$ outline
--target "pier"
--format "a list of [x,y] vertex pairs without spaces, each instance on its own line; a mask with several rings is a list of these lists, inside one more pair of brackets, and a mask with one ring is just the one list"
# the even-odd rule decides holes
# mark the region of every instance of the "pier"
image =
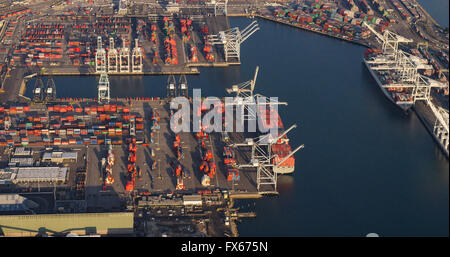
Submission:
[[[439,148],[446,157],[449,158],[449,134],[445,129],[439,130],[438,129],[440,122],[437,116],[438,114],[432,110],[430,106],[422,102],[420,102],[415,104],[413,108],[415,113],[431,136],[432,136],[434,141],[435,141]],[[446,124],[448,128],[448,111],[447,114],[447,122]]]
[[[312,29],[308,29],[307,27],[297,24],[295,24],[279,19],[274,18],[268,15],[260,14],[251,14],[253,15],[247,14],[243,14],[242,16],[244,16],[248,17],[252,16],[256,17],[275,22],[293,27],[305,30],[311,32],[317,33],[322,35],[331,37],[342,40],[347,42],[356,44],[367,47],[370,47],[370,44],[365,41],[357,40],[353,40],[347,39],[343,37],[322,32],[322,31]],[[242,15],[235,15],[237,16],[241,16]]]

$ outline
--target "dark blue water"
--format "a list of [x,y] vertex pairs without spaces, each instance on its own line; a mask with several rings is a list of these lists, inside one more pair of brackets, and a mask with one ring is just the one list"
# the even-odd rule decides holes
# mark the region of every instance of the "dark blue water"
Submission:
[[257,87],[267,95],[276,95],[290,103],[283,114],[286,124],[298,123],[300,127],[290,135],[293,145],[304,143],[306,148],[296,156],[296,173],[280,187],[280,199],[257,201],[258,218],[241,223],[239,227],[242,236],[361,236],[373,231],[385,236],[427,236],[448,235],[448,161],[444,158],[428,133],[415,115],[406,116],[397,110],[383,95],[361,62],[364,48],[281,25],[261,21],[261,30],[243,46],[243,63],[241,70],[251,70],[256,65],[262,65]]
[[449,25],[449,0],[417,0],[417,1],[440,25],[444,27],[448,27]]
[[[239,226],[240,236],[364,236],[372,231],[383,236],[448,236],[449,218],[449,164],[415,114],[405,115],[386,99],[362,63],[363,47],[259,19],[261,29],[242,45],[242,66],[219,69],[201,69],[201,75],[188,77],[190,87],[201,88],[204,95],[224,96],[226,88],[235,83],[251,79],[256,65],[260,66],[256,88],[257,92],[269,96],[278,96],[281,100],[289,102],[288,107],[279,107],[286,126],[296,123],[299,127],[290,133],[291,145],[305,144],[305,148],[296,154],[296,170],[293,175],[279,178],[279,198],[258,200],[256,206],[257,218],[243,221]],[[120,78],[111,76],[112,96],[164,96],[166,77]],[[96,79],[92,77],[70,78],[55,78],[58,96],[96,96]],[[232,26],[244,27],[250,20],[242,18],[230,20]]]

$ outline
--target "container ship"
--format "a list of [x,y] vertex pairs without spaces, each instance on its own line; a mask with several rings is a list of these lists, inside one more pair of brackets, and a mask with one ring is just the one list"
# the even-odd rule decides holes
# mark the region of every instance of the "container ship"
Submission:
[[385,61],[380,51],[376,49],[370,49],[370,48],[366,50],[363,60],[366,66],[372,76],[375,80],[382,91],[387,98],[399,107],[406,112],[412,107],[414,103],[412,95],[413,87],[387,87],[388,84],[395,84],[402,83],[406,85],[404,81],[400,82],[400,75],[396,70],[385,71],[375,70],[371,68],[378,66],[375,64],[376,60]]
[[[273,171],[278,174],[286,174],[293,173],[295,169],[295,159],[294,154],[284,161],[282,160],[292,152],[289,142],[289,138],[285,135],[275,143],[271,145],[271,152],[274,157],[272,160],[273,167]],[[284,126],[277,110],[271,105],[264,105],[259,107],[260,109],[260,113],[264,115],[263,119],[266,119],[262,123],[265,130],[272,129],[275,125],[278,126],[278,135],[283,134],[284,130]],[[275,124],[270,122],[272,116]]]

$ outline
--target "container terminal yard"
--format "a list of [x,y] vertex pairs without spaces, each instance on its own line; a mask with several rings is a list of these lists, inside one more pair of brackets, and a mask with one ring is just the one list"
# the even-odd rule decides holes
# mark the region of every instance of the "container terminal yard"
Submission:
[[[296,126],[280,132],[279,138],[273,142],[265,144],[242,133],[207,133],[202,130],[196,133],[185,132],[174,134],[169,127],[170,114],[168,100],[176,95],[187,95],[187,81],[181,77],[179,84],[172,75],[168,81],[168,98],[109,99],[108,74],[102,73],[98,89],[99,97],[95,99],[56,99],[56,87],[51,77],[44,83],[39,76],[33,89],[34,95],[29,104],[1,106],[2,126],[0,144],[2,155],[1,184],[2,193],[27,195],[31,201],[35,198],[44,203],[42,213],[62,213],[134,211],[138,216],[135,221],[143,223],[144,212],[156,212],[157,216],[202,216],[218,215],[210,211],[218,206],[223,209],[221,215],[230,230],[227,234],[235,236],[237,232],[231,224],[238,216],[251,217],[252,213],[237,213],[232,204],[234,198],[259,198],[265,194],[276,195],[277,174],[293,172],[295,161],[293,154],[304,146],[292,150],[286,134]],[[261,113],[275,115],[280,128],[285,127],[275,110],[269,107]],[[239,85],[230,92],[240,93],[250,84],[255,83],[255,79]],[[203,228],[203,235],[225,235],[218,232],[210,233]],[[50,200],[42,200],[40,194],[52,194]],[[251,153],[254,146],[258,153]],[[267,158],[268,163],[260,158]]]
[[[448,34],[414,0],[330,1],[210,1],[45,1],[2,1],[0,36],[1,93],[0,119],[0,190],[5,214],[28,214],[26,223],[15,215],[0,215],[0,234],[8,236],[28,236],[51,234],[67,235],[67,231],[83,235],[205,236],[237,236],[236,219],[256,216],[253,212],[240,212],[234,205],[235,199],[251,199],[277,194],[276,185],[277,176],[294,171],[294,155],[303,145],[291,149],[287,135],[296,125],[282,123],[282,119],[270,106],[262,111],[276,116],[283,129],[277,139],[271,145],[258,142],[258,135],[238,133],[173,133],[169,127],[170,116],[169,99],[179,95],[188,96],[188,84],[184,74],[199,74],[198,67],[220,67],[240,64],[240,45],[259,29],[257,21],[250,22],[245,28],[231,28],[227,16],[258,17],[369,47],[364,62],[375,79],[393,77],[389,83],[377,82],[384,93],[391,86],[409,102],[442,149],[448,154],[448,46]],[[167,97],[110,98],[108,77],[116,75],[168,75]],[[97,99],[74,98],[62,99],[56,97],[57,86],[51,76],[86,75],[100,76]],[[229,93],[245,97],[252,96],[258,69],[253,80],[231,87]],[[396,58],[399,51],[416,56],[429,64],[424,68],[407,66]],[[409,89],[401,93],[399,88],[426,88],[417,103],[407,100]],[[369,63],[376,54],[394,56],[390,62],[380,57],[389,68],[378,69]],[[406,75],[408,79],[426,76],[437,82],[404,86]],[[27,81],[34,77],[33,98],[23,97]],[[55,218],[76,221],[62,228]],[[251,149],[265,149],[260,157]],[[42,223],[47,224],[47,230],[40,229]],[[384,94],[399,105],[389,93]]]

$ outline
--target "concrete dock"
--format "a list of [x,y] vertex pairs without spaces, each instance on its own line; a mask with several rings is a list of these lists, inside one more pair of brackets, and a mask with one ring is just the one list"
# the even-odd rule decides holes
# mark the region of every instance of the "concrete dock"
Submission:
[[416,102],[416,103],[413,108],[415,113],[417,116],[421,121],[424,126],[433,138],[439,148],[448,160],[449,157],[449,149],[445,149],[443,145],[440,143],[439,139],[434,133],[434,125],[436,121],[436,118],[429,106],[427,106],[424,102],[420,101],[421,102]]

